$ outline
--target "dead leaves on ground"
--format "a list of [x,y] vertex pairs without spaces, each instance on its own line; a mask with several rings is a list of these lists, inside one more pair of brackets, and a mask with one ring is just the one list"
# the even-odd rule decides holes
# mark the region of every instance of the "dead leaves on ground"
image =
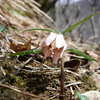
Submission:
[[20,51],[30,50],[31,48],[31,41],[32,39],[29,40],[29,41],[24,44],[15,44],[12,40],[8,40],[10,41],[10,49],[16,52],[22,52]]
[[[77,72],[79,68],[80,67],[84,67],[82,68],[89,69],[90,67],[90,62],[92,62],[87,59],[83,58],[79,58],[76,54],[72,53],[69,53],[73,56],[70,56],[70,61],[66,61],[64,64],[64,67],[72,71]],[[84,53],[92,57],[89,52],[90,51],[85,51]]]

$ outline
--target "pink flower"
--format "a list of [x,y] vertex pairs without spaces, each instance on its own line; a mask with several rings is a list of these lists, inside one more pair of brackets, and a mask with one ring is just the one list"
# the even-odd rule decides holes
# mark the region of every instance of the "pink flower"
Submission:
[[38,49],[41,50],[43,47],[44,58],[45,60],[48,56],[49,58],[52,54],[53,55],[53,59],[55,64],[57,64],[58,61],[61,57],[62,59],[62,56],[65,49],[66,51],[67,45],[64,39],[63,35],[59,34],[54,34],[56,33],[51,32],[49,36],[44,39],[44,40]]

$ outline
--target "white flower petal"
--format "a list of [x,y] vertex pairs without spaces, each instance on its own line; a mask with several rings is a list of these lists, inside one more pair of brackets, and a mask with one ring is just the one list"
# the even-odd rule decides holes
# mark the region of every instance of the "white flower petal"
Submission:
[[64,46],[65,46],[66,43],[64,39],[63,35],[57,34],[56,41],[56,46],[58,49]]
[[65,43],[64,47],[60,55],[60,58],[62,58],[63,53],[67,48],[67,44]]
[[63,49],[60,55],[60,59],[62,56],[64,51],[66,50],[67,46],[67,45],[64,39],[63,35],[59,34],[58,34],[56,38],[56,48],[58,48],[58,49],[63,47]]
[[51,32],[49,36],[45,39],[45,42],[46,46],[50,45],[54,40],[56,38],[57,34],[56,34],[52,32]]

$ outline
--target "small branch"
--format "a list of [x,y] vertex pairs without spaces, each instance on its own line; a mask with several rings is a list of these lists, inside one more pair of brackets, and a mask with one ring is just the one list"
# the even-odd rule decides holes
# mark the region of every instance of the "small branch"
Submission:
[[73,96],[75,94],[72,87],[70,87],[70,90]]
[[1,67],[0,66],[0,70],[5,77],[6,75],[6,74],[5,70]]
[[31,62],[32,58],[31,56],[27,61],[22,64],[14,74],[15,75],[17,75],[22,68],[28,63],[29,63],[30,60]]
[[84,82],[77,82],[69,84],[63,87],[66,88],[67,88],[67,87],[75,85],[75,86],[79,84],[82,84]]
[[49,100],[53,99],[59,95],[58,93],[57,95],[50,98],[49,99]]

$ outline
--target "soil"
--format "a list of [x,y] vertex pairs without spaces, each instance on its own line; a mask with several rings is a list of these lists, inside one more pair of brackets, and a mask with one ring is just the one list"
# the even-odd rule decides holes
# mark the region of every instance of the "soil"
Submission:
[[[0,100],[50,100],[59,100],[60,88],[60,66],[58,65],[54,65],[52,62],[52,58],[49,58],[45,60],[44,61],[40,54],[40,56],[34,55],[27,56],[13,57],[8,58],[6,57],[1,58],[0,63],[0,64],[3,68],[6,74],[7,75],[2,75],[4,74],[0,73],[0,82],[9,87],[1,86],[0,87]],[[65,74],[65,78],[64,83],[65,86],[64,95],[65,100],[71,100],[72,97],[75,97],[76,93],[77,92],[84,93],[85,91],[94,90],[96,89],[95,85],[93,82],[93,81],[88,74],[78,74],[78,72],[74,72],[67,70],[66,70],[64,74]],[[26,63],[26,62],[28,59],[32,59],[31,60]],[[14,89],[19,90],[22,92],[15,91],[16,90]],[[33,96],[34,94],[35,96],[35,97]],[[36,97],[37,96],[39,97]]]

